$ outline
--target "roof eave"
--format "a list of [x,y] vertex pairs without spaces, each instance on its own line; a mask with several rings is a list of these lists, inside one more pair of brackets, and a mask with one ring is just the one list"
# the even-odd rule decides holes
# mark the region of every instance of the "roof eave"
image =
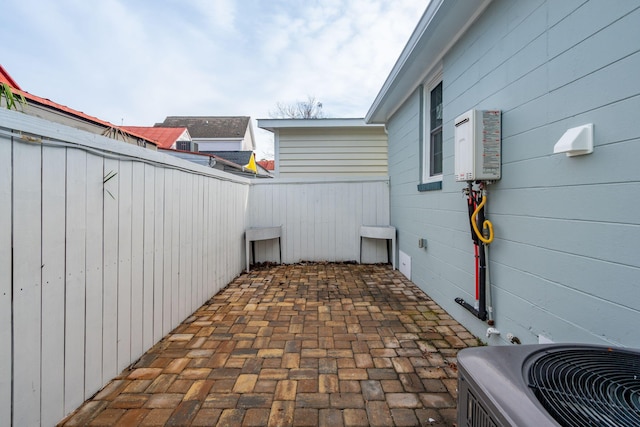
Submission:
[[291,129],[306,128],[365,128],[376,127],[376,125],[367,124],[363,118],[333,118],[329,119],[257,119],[257,127],[273,132],[277,129],[287,128]]
[[432,0],[428,6],[365,117],[365,122],[372,124],[385,124],[397,110],[417,88],[440,61],[444,55],[467,30],[470,25],[480,16],[492,0],[483,0],[479,5],[476,1]]

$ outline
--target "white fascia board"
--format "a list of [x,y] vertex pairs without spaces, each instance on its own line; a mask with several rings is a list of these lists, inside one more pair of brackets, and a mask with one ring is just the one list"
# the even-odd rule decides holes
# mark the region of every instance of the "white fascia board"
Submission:
[[365,118],[366,123],[375,124],[384,124],[419,86],[431,71],[439,64],[446,53],[467,30],[493,0],[485,0],[480,3],[473,1],[439,0],[431,0],[426,10],[369,110]]
[[286,128],[292,129],[297,128],[359,128],[377,126],[375,125],[367,124],[363,118],[332,118],[330,119],[257,119],[258,127],[275,133],[276,130]]

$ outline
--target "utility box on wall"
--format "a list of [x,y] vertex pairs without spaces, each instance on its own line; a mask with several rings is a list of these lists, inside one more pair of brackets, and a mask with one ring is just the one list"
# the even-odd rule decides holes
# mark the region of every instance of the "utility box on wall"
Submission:
[[455,142],[455,175],[456,181],[490,181],[499,180],[501,176],[501,110],[471,110],[456,118],[454,138]]

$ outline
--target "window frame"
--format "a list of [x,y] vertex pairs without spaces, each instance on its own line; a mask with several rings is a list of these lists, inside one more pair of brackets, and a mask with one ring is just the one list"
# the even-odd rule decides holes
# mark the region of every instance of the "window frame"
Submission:
[[[420,160],[421,164],[421,170],[419,190],[422,191],[441,189],[441,184],[443,180],[443,171],[437,174],[431,174],[432,158],[433,158],[432,145],[431,112],[431,96],[432,92],[438,85],[442,85],[442,70],[438,69],[437,71],[433,72],[430,76],[423,84],[421,94],[421,119],[422,123],[421,128],[421,156]],[[441,136],[443,132],[443,123],[440,124],[439,131]]]

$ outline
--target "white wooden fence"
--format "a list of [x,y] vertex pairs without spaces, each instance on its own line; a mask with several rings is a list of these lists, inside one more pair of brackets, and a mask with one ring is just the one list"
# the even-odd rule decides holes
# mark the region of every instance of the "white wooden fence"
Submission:
[[30,426],[55,424],[103,386],[180,323],[243,269],[243,237],[249,181],[155,152],[56,125],[13,112],[0,111],[0,425]]
[[[301,261],[357,261],[360,242],[359,231],[361,225],[389,225],[389,185],[387,177],[374,178],[362,177],[336,180],[317,180],[306,178],[296,178],[253,181],[249,203],[248,221],[253,227],[282,225],[282,257],[284,263],[293,263]],[[380,240],[362,239],[362,262],[370,263],[379,262],[387,262],[387,243]],[[278,250],[277,241],[257,241],[255,245],[255,261],[278,261]]]
[[[350,179],[337,182],[302,180],[247,180],[169,156],[10,111],[0,110],[0,426],[53,426],[133,362],[242,271],[245,265],[243,232],[247,226],[283,225],[283,261],[287,263],[303,260],[345,261],[358,259],[359,225],[389,224],[388,187],[387,179]],[[386,248],[383,242],[364,241],[363,262],[386,262]],[[277,259],[277,248],[272,241],[256,243],[256,260]]]

